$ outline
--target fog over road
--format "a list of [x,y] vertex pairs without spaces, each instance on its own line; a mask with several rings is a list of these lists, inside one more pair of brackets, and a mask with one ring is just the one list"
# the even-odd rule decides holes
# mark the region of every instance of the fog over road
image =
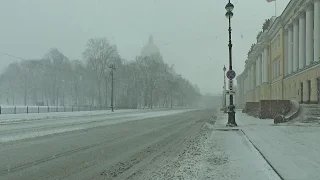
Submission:
[[171,110],[167,111],[150,111],[144,112],[140,111],[103,115],[50,119],[8,123],[0,125],[0,179],[4,180],[9,179],[76,179],[149,179],[155,177],[162,179],[169,178],[170,172],[164,170],[165,166],[173,171],[179,166],[178,161],[181,156],[182,159],[187,149],[196,152],[198,138],[204,133],[203,128],[213,115],[213,111],[207,110]]

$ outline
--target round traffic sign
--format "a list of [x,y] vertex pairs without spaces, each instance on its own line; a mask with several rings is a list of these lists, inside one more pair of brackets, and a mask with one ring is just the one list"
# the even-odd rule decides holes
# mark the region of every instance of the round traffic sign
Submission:
[[228,79],[232,79],[231,80],[235,78],[236,74],[234,70],[229,70],[226,75],[228,78]]

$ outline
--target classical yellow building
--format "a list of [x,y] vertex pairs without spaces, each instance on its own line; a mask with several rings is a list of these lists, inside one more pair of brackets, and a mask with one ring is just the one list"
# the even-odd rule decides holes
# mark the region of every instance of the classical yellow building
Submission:
[[258,34],[256,43],[251,46],[245,65],[245,69],[237,78],[238,87],[237,92],[238,106],[243,107],[246,102],[254,102],[265,99],[295,99],[302,103],[320,103],[320,65],[319,61],[320,53],[320,0],[291,0],[285,9],[279,17],[272,17],[269,22],[265,23],[263,31]]

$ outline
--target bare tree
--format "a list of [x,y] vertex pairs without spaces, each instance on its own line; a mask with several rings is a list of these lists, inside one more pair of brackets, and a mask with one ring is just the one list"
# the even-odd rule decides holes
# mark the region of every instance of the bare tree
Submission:
[[118,57],[118,55],[117,50],[115,45],[111,45],[107,39],[105,38],[93,38],[88,41],[86,47],[85,51],[83,53],[84,58],[86,59],[89,65],[92,69],[94,71],[97,85],[98,95],[98,100],[99,106],[102,106],[102,87],[102,83],[106,76],[107,76],[109,63],[116,57]]
[[89,40],[83,53],[84,61],[80,60],[70,60],[58,50],[54,48],[49,50],[42,60],[27,60],[10,64],[6,70],[0,75],[0,89],[1,93],[0,101],[10,104],[23,104],[27,105],[36,104],[40,101],[40,104],[53,105],[87,105],[94,106],[98,105],[101,107],[104,103],[107,107],[110,97],[108,89],[110,85],[110,69],[108,68],[111,63],[116,65],[114,93],[115,93],[115,106],[122,108],[155,107],[192,106],[199,100],[201,95],[199,88],[186,79],[176,73],[173,67],[164,62],[162,56],[158,53],[143,57],[138,57],[134,60],[130,61],[126,61],[120,58],[115,45],[110,44],[106,38],[94,38]]
[[46,66],[51,66],[51,68],[47,68],[48,70],[49,75],[48,77],[50,82],[49,85],[52,89],[49,89],[51,96],[51,104],[56,106],[59,105],[59,100],[61,84],[64,82],[63,76],[64,78],[63,73],[65,72],[63,69],[65,65],[65,64],[69,62],[68,58],[61,53],[60,51],[55,48],[53,48],[49,50],[49,51],[45,56],[45,61],[47,61]]

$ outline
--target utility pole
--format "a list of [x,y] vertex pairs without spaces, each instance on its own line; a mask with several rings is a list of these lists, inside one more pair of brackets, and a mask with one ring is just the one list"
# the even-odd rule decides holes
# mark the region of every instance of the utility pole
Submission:
[[105,80],[106,86],[106,90],[105,94],[106,92],[106,97],[105,101],[106,109],[107,109],[108,104],[107,106],[108,102],[108,98],[107,100],[108,94],[108,78],[106,75]]
[[114,70],[116,70],[115,66],[116,65],[112,64],[108,67],[111,69],[111,87],[112,85],[111,90],[111,111],[114,112],[114,103],[113,105],[114,101],[113,103],[114,99]]
[[173,107],[173,96],[172,98],[173,94],[173,82],[170,82],[170,87],[171,85],[170,90],[170,106],[172,110]]
[[173,107],[173,99],[172,94],[173,96],[172,87],[171,89],[171,95],[170,100],[170,104],[171,110]]

